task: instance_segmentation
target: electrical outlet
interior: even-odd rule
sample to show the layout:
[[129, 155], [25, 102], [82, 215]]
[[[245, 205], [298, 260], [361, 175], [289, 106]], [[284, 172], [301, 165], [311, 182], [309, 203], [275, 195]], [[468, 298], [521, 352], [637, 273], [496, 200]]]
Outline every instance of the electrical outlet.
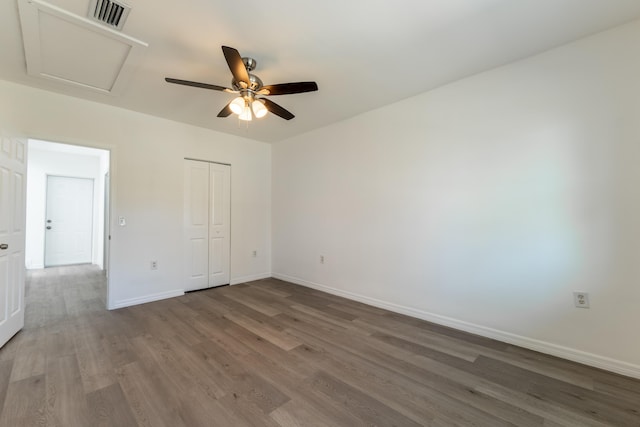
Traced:
[[324, 256], [322, 255], [320, 255], [320, 263], [323, 264], [324, 264], [325, 260]]
[[158, 269], [158, 265], [157, 261], [153, 260], [150, 263], [150, 269], [152, 270], [156, 270]]
[[254, 250], [252, 253], [252, 255], [254, 258], [257, 257], [257, 250]]
[[121, 227], [127, 226], [126, 225], [126, 218], [124, 216], [120, 216], [118, 219], [118, 222]]
[[589, 294], [586, 292], [574, 292], [573, 294], [575, 307], [582, 308], [590, 308], [589, 298]]

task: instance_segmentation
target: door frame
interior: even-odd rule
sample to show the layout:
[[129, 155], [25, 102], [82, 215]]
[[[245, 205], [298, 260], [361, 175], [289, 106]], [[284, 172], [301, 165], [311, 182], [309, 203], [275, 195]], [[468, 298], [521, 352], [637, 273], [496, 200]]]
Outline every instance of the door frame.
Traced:
[[110, 227], [110, 196], [111, 186], [110, 177], [111, 172], [110, 169], [104, 174], [104, 214], [103, 221], [104, 225], [103, 232], [104, 230], [103, 245], [103, 269], [106, 277], [109, 278], [110, 252], [110, 242], [111, 238]]
[[[117, 187], [116, 183], [117, 171], [116, 165], [117, 153], [117, 148], [113, 145], [93, 142], [84, 140], [79, 142], [40, 136], [29, 135], [24, 137], [27, 141], [27, 145], [30, 140], [34, 140], [51, 143], [103, 150], [108, 153], [108, 160], [107, 169], [109, 176], [109, 198], [108, 202], [105, 206], [109, 211], [109, 221], [112, 222], [114, 217], [113, 214], [116, 208], [116, 204]], [[110, 280], [111, 274], [111, 261], [108, 265], [102, 265], [105, 271], [107, 288], [106, 291], [106, 309], [111, 310], [116, 305], [112, 303], [112, 293]], [[110, 230], [113, 230], [113, 224], [109, 224], [109, 227], [104, 227], [104, 241], [108, 248], [108, 252], [111, 260], [114, 253], [111, 244]], [[29, 157], [27, 157], [27, 170], [29, 166]], [[26, 209], [23, 218], [26, 222]]]

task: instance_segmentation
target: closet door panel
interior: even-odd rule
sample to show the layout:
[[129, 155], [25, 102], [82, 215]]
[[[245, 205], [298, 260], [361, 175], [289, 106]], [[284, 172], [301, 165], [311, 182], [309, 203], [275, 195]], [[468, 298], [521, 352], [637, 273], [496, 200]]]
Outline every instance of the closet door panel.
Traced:
[[210, 192], [209, 255], [209, 286], [217, 286], [229, 284], [230, 280], [229, 262], [230, 250], [230, 189], [231, 167], [227, 165], [215, 164], [210, 164], [210, 182], [209, 186]]
[[184, 248], [185, 284], [185, 291], [200, 289], [208, 287], [209, 265], [208, 247], [209, 225], [209, 163], [185, 160], [184, 219], [184, 225], [185, 241]]
[[230, 284], [230, 192], [231, 166], [192, 160], [185, 160], [184, 177], [185, 184], [184, 191], [184, 230], [185, 240], [184, 245], [185, 291], [197, 290], [215, 286]]

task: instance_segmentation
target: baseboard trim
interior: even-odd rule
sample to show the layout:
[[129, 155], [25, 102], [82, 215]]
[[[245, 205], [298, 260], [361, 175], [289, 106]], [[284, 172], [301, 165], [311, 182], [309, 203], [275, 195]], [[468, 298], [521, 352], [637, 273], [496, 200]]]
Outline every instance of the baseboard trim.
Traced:
[[230, 285], [234, 285], [247, 282], [264, 279], [273, 277], [271, 273], [263, 273], [254, 275], [249, 275], [233, 278], [231, 279], [230, 284]]
[[117, 301], [113, 304], [109, 305], [108, 309], [112, 310], [132, 306], [146, 303], [160, 300], [170, 298], [176, 297], [184, 295], [184, 289], [179, 289], [170, 291], [133, 298]]
[[325, 285], [278, 273], [273, 273], [272, 277], [303, 286], [315, 289], [380, 308], [417, 318], [496, 340], [587, 365], [630, 377], [640, 379], [640, 365], [637, 365], [603, 356], [551, 343], [530, 338], [448, 317], [401, 305], [395, 304], [358, 294], [338, 289]]

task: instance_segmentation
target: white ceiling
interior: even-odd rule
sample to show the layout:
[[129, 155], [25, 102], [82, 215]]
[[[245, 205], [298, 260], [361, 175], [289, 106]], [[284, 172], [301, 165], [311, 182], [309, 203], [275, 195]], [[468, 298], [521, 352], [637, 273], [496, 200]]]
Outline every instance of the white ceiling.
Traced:
[[[393, 0], [344, 1], [246, 0], [241, 2], [202, 0], [125, 0], [132, 9], [122, 32], [150, 44], [140, 64], [117, 97], [27, 75], [21, 29], [16, 0], [1, 0], [0, 5], [0, 79], [11, 81], [267, 142], [279, 141], [403, 99], [470, 75], [502, 65], [640, 17], [640, 0]], [[257, 60], [256, 74], [267, 84], [315, 80], [319, 86], [319, 92], [270, 97], [297, 116], [289, 122], [271, 114], [246, 126], [233, 116], [223, 119], [214, 117], [234, 96], [226, 93], [169, 84], [163, 78], [168, 77], [229, 86], [231, 78], [220, 45], [228, 45]], [[83, 17], [87, 14], [89, 0], [50, 0], [51, 4]]]

